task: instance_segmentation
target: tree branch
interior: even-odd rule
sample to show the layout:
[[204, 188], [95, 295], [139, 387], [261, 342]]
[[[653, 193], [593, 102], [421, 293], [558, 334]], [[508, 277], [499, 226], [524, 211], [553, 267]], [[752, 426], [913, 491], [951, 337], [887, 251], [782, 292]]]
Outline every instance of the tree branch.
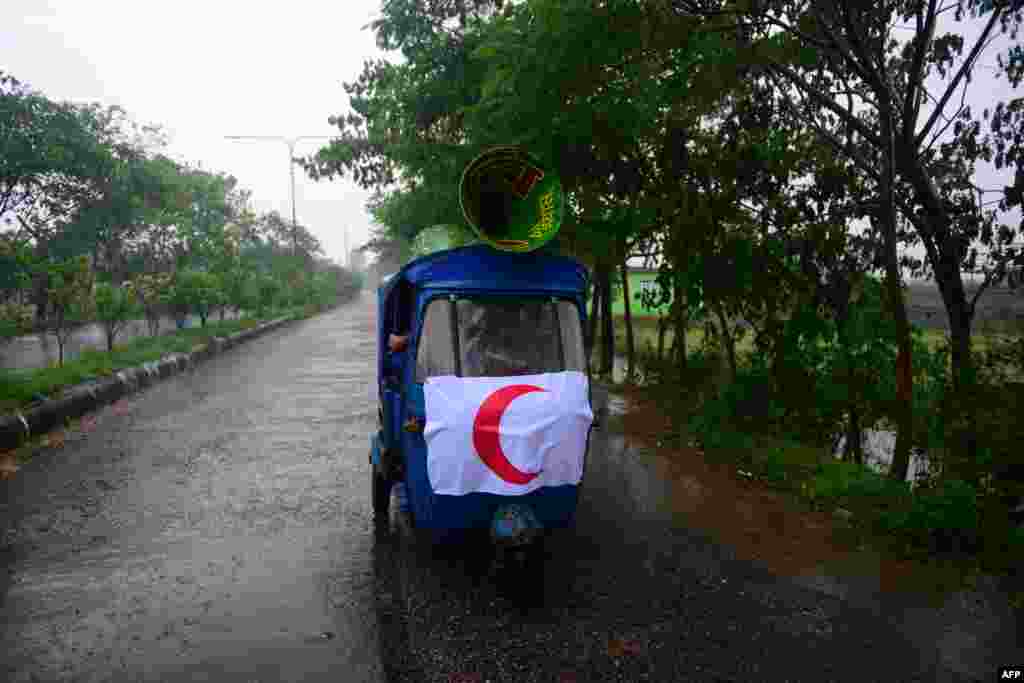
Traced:
[[29, 234], [31, 238], [38, 240], [42, 240], [41, 233], [38, 232], [28, 224], [22, 216], [16, 214], [16, 217], [19, 222], [24, 230]]
[[830, 132], [826, 130], [810, 117], [802, 115], [790, 100], [782, 98], [784, 105], [800, 120], [806, 121], [815, 131], [819, 136], [831, 144], [838, 151], [849, 156], [856, 166], [877, 182], [880, 181], [880, 177], [863, 156], [851, 145], [845, 145]]
[[784, 77], [806, 95], [825, 108], [830, 109], [866, 140], [877, 147], [881, 147], [881, 140], [858, 119], [835, 103], [808, 86], [791, 69], [777, 63], [769, 63], [768, 68]]
[[951, 117], [942, 116], [945, 120], [945, 124], [940, 130], [935, 133], [923, 151], [930, 150], [934, 145], [942, 136], [949, 127], [954, 124], [958, 116], [964, 110], [968, 84], [965, 80], [962, 94], [961, 103], [956, 113]]
[[927, 47], [931, 42], [935, 24], [936, 0], [929, 0], [927, 12], [922, 33], [922, 20], [920, 11], [917, 16], [917, 42], [911, 64], [910, 70], [907, 75], [907, 91], [905, 95], [903, 113], [904, 123], [903, 138], [908, 142], [913, 140], [914, 133], [913, 129], [919, 114], [919, 102], [918, 91], [924, 89], [923, 79], [924, 59]]
[[840, 35], [831, 28], [817, 9], [811, 9], [812, 13], [824, 33], [840, 56], [857, 74], [863, 81], [871, 83], [871, 75], [868, 71], [866, 65], [862, 65], [859, 59], [860, 55], [855, 55], [853, 50], [849, 44], [840, 37]]
[[961, 66], [952, 82], [946, 90], [927, 123], [914, 140], [914, 146], [919, 147], [927, 136], [958, 85], [979, 55], [988, 38], [989, 34], [1002, 14], [1003, 7], [995, 7], [992, 11], [992, 15], [982, 34], [978, 39], [967, 58]]

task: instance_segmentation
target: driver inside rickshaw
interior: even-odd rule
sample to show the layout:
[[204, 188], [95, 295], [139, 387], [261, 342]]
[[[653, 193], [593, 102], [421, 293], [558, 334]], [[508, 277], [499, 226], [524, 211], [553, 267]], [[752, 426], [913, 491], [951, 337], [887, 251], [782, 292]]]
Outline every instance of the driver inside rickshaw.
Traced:
[[557, 325], [553, 324], [550, 305], [546, 302], [489, 302], [483, 305], [461, 302], [466, 306], [460, 310], [460, 325], [463, 313], [467, 314], [462, 341], [463, 360], [462, 365], [463, 376], [472, 377], [486, 376], [491, 377], [513, 376], [547, 372], [560, 369], [557, 359]]
[[387, 348], [385, 367], [388, 377], [394, 380], [399, 380], [404, 366], [410, 331], [413, 305], [413, 293], [411, 285], [403, 280], [396, 285], [389, 317]]

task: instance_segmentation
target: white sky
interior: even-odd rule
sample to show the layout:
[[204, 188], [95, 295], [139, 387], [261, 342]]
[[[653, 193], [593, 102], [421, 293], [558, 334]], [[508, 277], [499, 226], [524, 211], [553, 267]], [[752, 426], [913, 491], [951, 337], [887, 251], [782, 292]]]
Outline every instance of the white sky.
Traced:
[[[284, 142], [226, 141], [225, 135], [330, 136], [337, 131], [326, 118], [348, 112], [348, 98], [340, 84], [357, 78], [364, 60], [384, 56], [375, 46], [372, 32], [361, 28], [378, 15], [381, 0], [344, 0], [328, 3], [312, 0], [275, 3], [181, 0], [175, 4], [121, 0], [4, 0], [0, 5], [0, 68], [54, 99], [120, 105], [138, 122], [161, 124], [170, 135], [170, 154], [183, 161], [201, 162], [204, 169], [234, 174], [253, 194], [253, 207], [260, 212], [275, 209], [290, 218], [288, 151]], [[364, 207], [369, 194], [349, 181], [313, 182], [296, 168], [296, 215], [321, 241], [329, 257], [345, 263], [346, 230], [349, 250], [367, 241], [371, 223]], [[996, 82], [989, 69], [977, 69], [968, 99], [975, 111], [1016, 95], [1004, 81]], [[975, 180], [985, 187], [999, 187], [1010, 179], [981, 164]], [[1006, 50], [1007, 40], [1001, 37], [980, 60], [983, 65], [994, 67], [996, 51]], [[327, 140], [300, 141], [295, 154], [309, 155]], [[961, 25], [968, 50], [981, 25]], [[939, 30], [954, 23], [944, 16]], [[937, 97], [941, 89], [933, 84], [932, 91]], [[1016, 225], [1019, 212], [1009, 218]]]
[[[348, 112], [348, 98], [341, 85], [359, 75], [364, 60], [381, 57], [370, 30], [360, 29], [379, 14], [380, 0], [241, 2], [182, 0], [174, 3], [119, 0], [3, 0], [0, 4], [0, 68], [52, 99], [121, 105], [136, 122], [161, 124], [170, 136], [169, 154], [183, 161], [200, 162], [204, 170], [232, 174], [253, 193], [253, 207], [258, 213], [275, 209], [291, 218], [288, 148], [283, 142], [226, 141], [224, 135], [329, 136], [338, 133], [327, 117]], [[349, 181], [313, 182], [296, 166], [296, 215], [321, 241], [327, 256], [344, 264], [347, 227], [349, 250], [368, 240], [371, 221], [363, 206], [370, 194]], [[328, 140], [299, 141], [295, 155], [307, 156]]]

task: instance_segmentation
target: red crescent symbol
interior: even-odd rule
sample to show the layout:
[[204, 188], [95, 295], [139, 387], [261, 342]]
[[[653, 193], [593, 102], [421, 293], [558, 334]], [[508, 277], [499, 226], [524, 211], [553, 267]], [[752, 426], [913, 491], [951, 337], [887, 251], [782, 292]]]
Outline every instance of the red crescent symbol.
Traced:
[[488, 396], [481, 405], [474, 420], [473, 443], [479, 457], [498, 477], [507, 482], [520, 485], [528, 483], [538, 476], [540, 472], [530, 473], [519, 470], [507, 458], [500, 447], [499, 428], [502, 415], [511, 402], [523, 394], [545, 390], [537, 386], [520, 384], [502, 387]]

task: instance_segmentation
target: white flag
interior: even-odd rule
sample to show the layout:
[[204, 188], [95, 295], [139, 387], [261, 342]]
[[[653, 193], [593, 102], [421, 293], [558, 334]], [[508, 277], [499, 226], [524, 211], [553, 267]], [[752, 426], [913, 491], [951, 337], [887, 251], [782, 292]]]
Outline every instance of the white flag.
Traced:
[[424, 432], [427, 448], [427, 469], [431, 487], [436, 494], [453, 495], [482, 492], [504, 495], [523, 495], [541, 487], [574, 484], [581, 482], [587, 436], [593, 417], [588, 398], [588, 380], [585, 374], [577, 371], [498, 378], [441, 376], [428, 378], [424, 386], [426, 417]]

